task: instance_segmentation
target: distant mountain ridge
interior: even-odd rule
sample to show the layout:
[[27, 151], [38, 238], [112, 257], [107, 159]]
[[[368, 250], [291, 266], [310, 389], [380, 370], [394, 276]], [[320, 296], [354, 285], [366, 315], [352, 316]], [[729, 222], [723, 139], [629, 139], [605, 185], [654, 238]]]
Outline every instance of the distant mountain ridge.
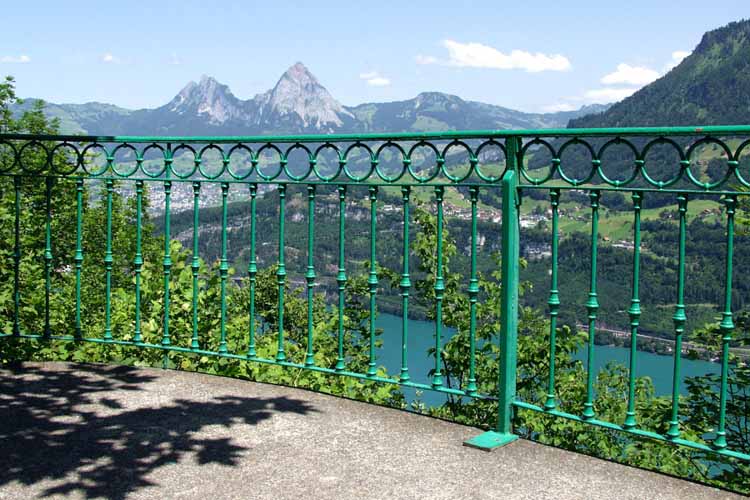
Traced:
[[642, 126], [717, 125], [750, 124], [750, 20], [742, 20], [706, 33], [692, 53], [667, 74], [601, 113], [572, 119], [569, 126], [574, 128]]
[[[47, 116], [60, 118], [62, 132], [98, 135], [242, 135], [294, 133], [343, 133], [433, 131], [478, 129], [563, 128], [571, 118], [608, 109], [608, 105], [589, 105], [575, 111], [550, 113], [526, 113], [498, 106], [472, 101], [466, 101], [457, 96], [438, 92], [424, 92], [410, 100], [380, 103], [368, 103], [347, 107], [338, 102], [304, 65], [298, 62], [284, 73], [273, 88], [248, 100], [238, 99], [227, 86], [206, 75], [196, 82], [189, 82], [168, 104], [152, 109], [131, 110], [104, 103], [66, 104], [46, 103]], [[25, 109], [33, 104], [34, 99], [28, 99], [16, 111]]]

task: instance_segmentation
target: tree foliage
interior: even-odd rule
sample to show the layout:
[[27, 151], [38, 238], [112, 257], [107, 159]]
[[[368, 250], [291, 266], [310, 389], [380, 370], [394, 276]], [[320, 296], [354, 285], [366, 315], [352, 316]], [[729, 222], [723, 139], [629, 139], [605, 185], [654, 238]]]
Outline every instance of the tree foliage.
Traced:
[[[696, 480], [709, 482], [747, 492], [747, 465], [742, 462], [630, 435], [529, 410], [517, 410], [514, 422], [516, 431], [524, 437], [578, 452]], [[445, 228], [443, 234], [445, 290], [443, 321], [456, 330], [442, 352], [443, 370], [449, 386], [465, 386], [469, 367], [469, 298], [462, 275], [451, 270], [451, 259], [456, 253], [456, 243]], [[549, 320], [529, 306], [519, 309], [517, 388], [518, 399], [543, 407], [545, 401], [549, 366]], [[501, 289], [500, 258], [496, 256], [495, 272], [488, 276], [479, 274], [480, 298], [477, 305], [477, 336], [476, 371], [481, 393], [497, 394]], [[581, 362], [571, 356], [583, 346], [586, 337], [564, 326], [556, 331], [556, 371], [555, 396], [558, 410], [580, 415], [586, 397], [586, 372]], [[717, 375], [688, 379], [689, 395], [680, 399], [681, 437], [698, 442], [710, 442], [718, 419]], [[596, 376], [594, 408], [599, 421], [624, 422], [627, 409], [629, 381], [629, 371], [620, 364], [610, 363]], [[747, 421], [750, 399], [747, 368], [733, 358], [728, 380], [731, 396], [727, 409], [728, 430], [733, 436], [729, 447], [747, 453], [750, 449]], [[437, 261], [435, 253], [437, 234], [435, 220], [428, 212], [421, 210], [415, 215], [420, 229], [414, 248], [425, 278], [416, 282], [420, 300], [433, 301]], [[656, 396], [650, 377], [637, 377], [635, 407], [639, 428], [662, 434], [667, 433], [671, 402], [669, 398]], [[497, 417], [496, 403], [484, 399], [450, 398], [445, 405], [431, 410], [431, 414], [465, 423], [493, 428]], [[716, 345], [717, 327], [711, 326], [704, 337]], [[747, 338], [747, 323], [740, 322], [740, 337]], [[527, 293], [530, 283], [521, 283], [520, 294]], [[394, 284], [399, 276], [391, 275]]]

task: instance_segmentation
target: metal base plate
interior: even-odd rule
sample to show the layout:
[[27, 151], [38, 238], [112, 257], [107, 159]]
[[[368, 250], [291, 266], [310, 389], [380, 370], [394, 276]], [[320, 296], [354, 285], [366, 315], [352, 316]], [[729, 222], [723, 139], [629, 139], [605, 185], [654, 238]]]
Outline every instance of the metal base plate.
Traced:
[[464, 445], [470, 447], [486, 451], [491, 451], [496, 448], [504, 446], [517, 440], [518, 436], [514, 434], [504, 433], [500, 433], [492, 431], [488, 431], [472, 438], [464, 442]]

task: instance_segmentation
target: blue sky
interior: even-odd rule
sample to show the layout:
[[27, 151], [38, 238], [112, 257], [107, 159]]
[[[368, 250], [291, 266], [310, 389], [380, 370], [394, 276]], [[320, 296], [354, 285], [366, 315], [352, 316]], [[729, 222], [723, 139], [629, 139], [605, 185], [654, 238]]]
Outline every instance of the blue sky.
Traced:
[[153, 107], [166, 103], [188, 82], [207, 74], [228, 85], [236, 96], [246, 99], [271, 87], [287, 67], [301, 60], [342, 104], [408, 99], [423, 91], [434, 90], [526, 111], [544, 111], [575, 108], [587, 103], [617, 100], [657, 77], [696, 46], [704, 32], [750, 16], [750, 1], [662, 1], [501, 2], [380, 1], [376, 2], [194, 1], [149, 1], [107, 2], [65, 1], [31, 1], [3, 4], [0, 37], [0, 75], [15, 75], [19, 95], [57, 102], [103, 101], [131, 108]]

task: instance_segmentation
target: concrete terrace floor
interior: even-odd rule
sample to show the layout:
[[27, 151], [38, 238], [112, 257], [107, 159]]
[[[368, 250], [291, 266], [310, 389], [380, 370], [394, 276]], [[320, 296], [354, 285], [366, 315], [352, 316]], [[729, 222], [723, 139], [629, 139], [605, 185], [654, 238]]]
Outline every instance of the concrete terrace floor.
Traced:
[[0, 499], [54, 498], [270, 499], [315, 498], [340, 499], [694, 499], [741, 498], [719, 490], [521, 440], [490, 453], [462, 446], [463, 441], [479, 432], [475, 429], [404, 412], [300, 390], [204, 375], [154, 369], [54, 363], [30, 363], [0, 370]]

